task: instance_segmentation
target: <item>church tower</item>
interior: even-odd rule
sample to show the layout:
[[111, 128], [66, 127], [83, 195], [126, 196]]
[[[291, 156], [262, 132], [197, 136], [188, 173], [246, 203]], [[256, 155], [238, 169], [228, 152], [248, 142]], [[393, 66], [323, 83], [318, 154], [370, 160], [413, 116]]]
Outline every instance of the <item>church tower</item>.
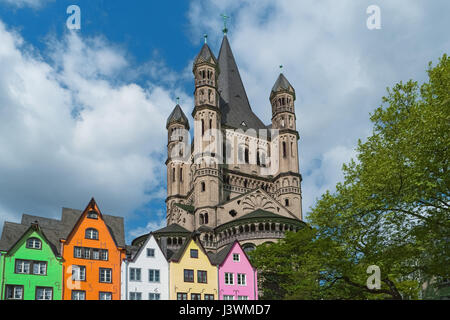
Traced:
[[189, 121], [178, 103], [177, 104], [167, 120], [166, 127], [168, 131], [168, 157], [166, 161], [167, 171], [167, 192], [168, 192], [166, 200], [167, 216], [167, 223], [177, 221], [176, 217], [171, 216], [174, 203], [183, 203], [186, 196], [189, 191], [190, 182], [188, 173], [190, 168], [188, 163], [190, 154], [188, 142], [189, 130]]
[[191, 169], [193, 180], [192, 182], [195, 194], [193, 206], [195, 207], [194, 216], [194, 228], [198, 229], [199, 227], [204, 226], [212, 228], [216, 226], [216, 213], [215, 206], [220, 202], [222, 186], [221, 159], [222, 143], [221, 132], [221, 113], [219, 109], [219, 94], [217, 88], [217, 82], [219, 71], [217, 60], [207, 44], [205, 35], [205, 42], [194, 62], [193, 69], [195, 84], [194, 98], [195, 102], [194, 109], [192, 113], [194, 120], [194, 136], [193, 161]]
[[294, 102], [296, 98], [295, 91], [293, 87], [281, 72], [273, 87], [269, 98], [272, 108], [272, 129], [278, 130], [278, 135], [274, 137], [272, 143], [275, 145], [278, 152], [276, 162], [278, 167], [275, 179], [276, 193], [279, 201], [298, 218], [302, 220], [301, 199], [301, 176], [299, 172], [298, 146], [299, 134], [296, 128], [296, 119]]

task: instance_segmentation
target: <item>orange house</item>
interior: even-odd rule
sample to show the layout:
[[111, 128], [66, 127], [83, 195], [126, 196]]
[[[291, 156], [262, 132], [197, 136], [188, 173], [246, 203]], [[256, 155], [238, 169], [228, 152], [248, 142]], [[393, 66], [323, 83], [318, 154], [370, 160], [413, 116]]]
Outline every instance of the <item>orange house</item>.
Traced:
[[93, 198], [83, 212], [78, 211], [79, 217], [66, 239], [61, 239], [62, 244], [63, 266], [63, 300], [120, 300], [121, 262], [126, 257], [123, 218], [103, 215]]

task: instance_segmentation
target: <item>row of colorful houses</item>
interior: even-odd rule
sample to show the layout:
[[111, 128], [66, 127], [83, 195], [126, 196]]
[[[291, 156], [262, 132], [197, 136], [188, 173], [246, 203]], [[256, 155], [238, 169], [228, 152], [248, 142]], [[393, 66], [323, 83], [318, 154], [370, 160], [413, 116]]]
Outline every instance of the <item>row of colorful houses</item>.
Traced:
[[148, 234], [143, 244], [133, 249], [125, 244], [123, 218], [102, 214], [93, 198], [84, 211], [63, 208], [61, 220], [50, 219], [36, 216], [23, 215], [21, 223], [5, 222], [0, 243], [0, 300], [7, 300], [254, 300], [258, 298], [257, 279], [257, 272], [238, 242], [231, 243], [216, 253], [206, 252], [196, 233], [190, 234], [178, 250], [168, 250], [166, 239], [157, 239], [153, 233]]

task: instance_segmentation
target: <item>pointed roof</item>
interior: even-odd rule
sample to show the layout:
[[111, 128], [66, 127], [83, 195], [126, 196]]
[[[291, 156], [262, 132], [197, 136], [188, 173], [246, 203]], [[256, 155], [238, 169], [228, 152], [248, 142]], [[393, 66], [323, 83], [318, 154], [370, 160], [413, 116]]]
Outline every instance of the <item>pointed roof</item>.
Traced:
[[228, 36], [224, 35], [219, 54], [218, 60], [220, 72], [218, 79], [218, 90], [220, 94], [219, 108], [220, 108], [222, 115], [222, 124], [235, 128], [246, 130], [250, 128], [257, 129], [255, 130], [268, 128], [264, 124], [253, 112], [250, 106], [246, 92], [235, 60], [227, 37]]
[[277, 92], [286, 91], [293, 93], [295, 100], [295, 90], [283, 74], [284, 73], [280, 73], [280, 74], [271, 90], [271, 96]]
[[188, 119], [181, 108], [179, 104], [177, 104], [170, 115], [169, 116], [166, 123], [166, 128], [168, 128], [170, 124], [175, 123], [180, 123], [184, 125], [189, 129], [189, 123]]
[[200, 63], [205, 62], [213, 64], [217, 64], [217, 60], [207, 43], [205, 43], [202, 47], [199, 53], [195, 59], [194, 62], [194, 66]]

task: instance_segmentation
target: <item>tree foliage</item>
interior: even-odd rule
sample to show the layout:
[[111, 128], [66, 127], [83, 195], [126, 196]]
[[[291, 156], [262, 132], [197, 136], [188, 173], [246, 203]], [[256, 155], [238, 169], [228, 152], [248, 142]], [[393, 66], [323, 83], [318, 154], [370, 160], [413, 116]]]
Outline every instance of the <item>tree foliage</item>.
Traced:
[[[327, 192], [320, 197], [309, 215], [311, 228], [306, 228], [296, 234], [289, 234], [279, 243], [268, 246], [259, 247], [250, 255], [261, 272], [262, 288], [265, 298], [276, 299], [304, 298], [309, 299], [415, 299], [419, 297], [420, 286], [424, 280], [450, 278], [450, 253], [449, 249], [450, 231], [450, 177], [449, 173], [450, 121], [450, 58], [444, 55], [436, 66], [429, 65], [428, 71], [429, 81], [420, 86], [415, 81], [401, 82], [387, 90], [387, 96], [382, 98], [382, 105], [371, 114], [373, 132], [367, 140], [358, 142], [356, 159], [343, 166], [344, 181], [337, 184], [335, 192]], [[366, 270], [369, 265], [377, 265], [381, 271], [381, 288], [370, 290], [366, 284], [368, 276]]]

